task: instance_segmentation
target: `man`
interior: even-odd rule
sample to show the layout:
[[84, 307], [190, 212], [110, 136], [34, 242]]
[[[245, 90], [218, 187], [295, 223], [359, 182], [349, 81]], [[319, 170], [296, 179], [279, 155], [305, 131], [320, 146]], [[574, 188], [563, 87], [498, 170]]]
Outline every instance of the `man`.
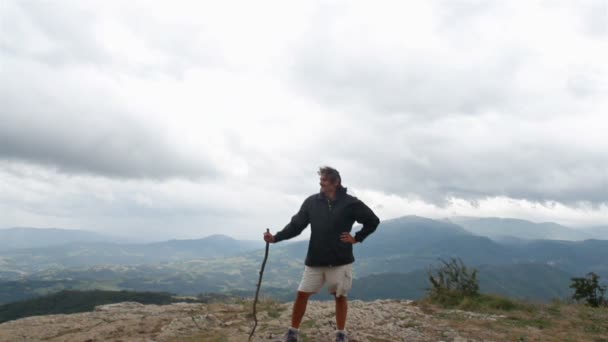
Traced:
[[[305, 264], [305, 269], [298, 290], [292, 313], [292, 324], [287, 333], [285, 341], [290, 342], [297, 342], [299, 329], [310, 296], [319, 291], [327, 281], [329, 292], [335, 297], [336, 309], [336, 322], [337, 326], [336, 341], [347, 341], [345, 330], [347, 311], [347, 294], [352, 284], [353, 244], [360, 243], [370, 234], [375, 231], [380, 221], [370, 208], [357, 198], [347, 194], [347, 189], [342, 186], [339, 172], [332, 167], [321, 167], [318, 172], [320, 179], [320, 193], [309, 196], [303, 203], [300, 209], [286, 226], [274, 236], [270, 233], [264, 233], [264, 241], [274, 243], [292, 238], [298, 235], [310, 224], [312, 229]], [[357, 232], [354, 237], [350, 234], [355, 221], [362, 224], [362, 229]]]

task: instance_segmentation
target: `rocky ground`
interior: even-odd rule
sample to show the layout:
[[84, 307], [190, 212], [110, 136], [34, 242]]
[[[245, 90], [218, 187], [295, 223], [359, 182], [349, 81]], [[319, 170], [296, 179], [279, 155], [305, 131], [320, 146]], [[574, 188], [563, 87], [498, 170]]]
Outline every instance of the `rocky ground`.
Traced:
[[[166, 305], [146, 305], [130, 302], [99, 306], [92, 312], [64, 315], [34, 316], [0, 324], [0, 341], [172, 341], [247, 341], [252, 324], [251, 301], [205, 304], [181, 303]], [[352, 341], [567, 341], [608, 341], [608, 326], [603, 311], [585, 311], [588, 317], [581, 317], [581, 321], [597, 320], [596, 331], [588, 331], [566, 326], [560, 320], [571, 322], [566, 308], [557, 308], [558, 315], [553, 318], [542, 319], [545, 311], [536, 314], [492, 313], [481, 313], [443, 309], [434, 306], [418, 304], [411, 301], [385, 300], [366, 302], [354, 300], [349, 302], [348, 330]], [[253, 341], [280, 341], [290, 321], [292, 303], [283, 304], [270, 301], [263, 301], [258, 304], [258, 326]], [[333, 302], [310, 301], [301, 329], [302, 341], [333, 341], [335, 326]], [[552, 315], [549, 309], [545, 314]]]

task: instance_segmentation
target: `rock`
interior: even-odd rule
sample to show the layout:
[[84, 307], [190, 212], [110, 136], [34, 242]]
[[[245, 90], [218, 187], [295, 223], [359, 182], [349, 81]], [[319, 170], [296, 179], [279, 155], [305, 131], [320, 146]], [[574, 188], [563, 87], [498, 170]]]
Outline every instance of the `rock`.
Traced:
[[[132, 301], [114, 304], [97, 306], [94, 311], [67, 315], [53, 315], [29, 317], [0, 324], [0, 341], [100, 341], [159, 342], [172, 341], [217, 340], [241, 342], [246, 341], [253, 325], [251, 317], [251, 305], [235, 304], [224, 304], [178, 303], [167, 305], [143, 305]], [[454, 342], [481, 341], [486, 339], [474, 339], [450, 326], [449, 318], [454, 316], [459, 325], [466, 319], [485, 324], [494, 320], [499, 320], [502, 316], [475, 313], [458, 310], [434, 309], [433, 313], [426, 313], [410, 300], [378, 300], [370, 302], [351, 300], [349, 304], [347, 328], [352, 342], [374, 341], [439, 341]], [[331, 341], [335, 335], [335, 303], [331, 301], [318, 301], [310, 300], [300, 331], [310, 341]], [[267, 311], [258, 311], [258, 323], [254, 341], [275, 341], [281, 339], [290, 323], [293, 303], [276, 303]]]
[[128, 311], [140, 309], [144, 307], [144, 305], [140, 303], [136, 302], [122, 302], [120, 303], [110, 304], [98, 306], [95, 307], [94, 311], [98, 311], [102, 312], [107, 311]]

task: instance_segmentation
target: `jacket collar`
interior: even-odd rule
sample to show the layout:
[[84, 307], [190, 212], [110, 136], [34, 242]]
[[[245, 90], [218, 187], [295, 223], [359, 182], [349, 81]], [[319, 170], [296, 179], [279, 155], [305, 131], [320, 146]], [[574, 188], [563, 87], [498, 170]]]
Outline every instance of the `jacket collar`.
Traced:
[[[343, 187], [336, 191], [336, 197], [335, 201], [337, 201], [345, 197], [346, 196], [347, 188]], [[317, 199], [320, 200], [326, 201], [327, 199], [326, 195], [321, 191], [320, 191], [317, 196]]]

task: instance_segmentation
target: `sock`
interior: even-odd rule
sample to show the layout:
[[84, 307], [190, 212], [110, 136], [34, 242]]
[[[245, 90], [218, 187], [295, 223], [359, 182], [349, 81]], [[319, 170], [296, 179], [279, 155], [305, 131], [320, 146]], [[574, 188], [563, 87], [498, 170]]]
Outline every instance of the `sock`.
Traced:
[[341, 333], [345, 335], [346, 335], [346, 331], [344, 330], [336, 330], [336, 334]]
[[297, 333], [299, 332], [299, 329], [292, 327], [291, 327], [288, 329]]

